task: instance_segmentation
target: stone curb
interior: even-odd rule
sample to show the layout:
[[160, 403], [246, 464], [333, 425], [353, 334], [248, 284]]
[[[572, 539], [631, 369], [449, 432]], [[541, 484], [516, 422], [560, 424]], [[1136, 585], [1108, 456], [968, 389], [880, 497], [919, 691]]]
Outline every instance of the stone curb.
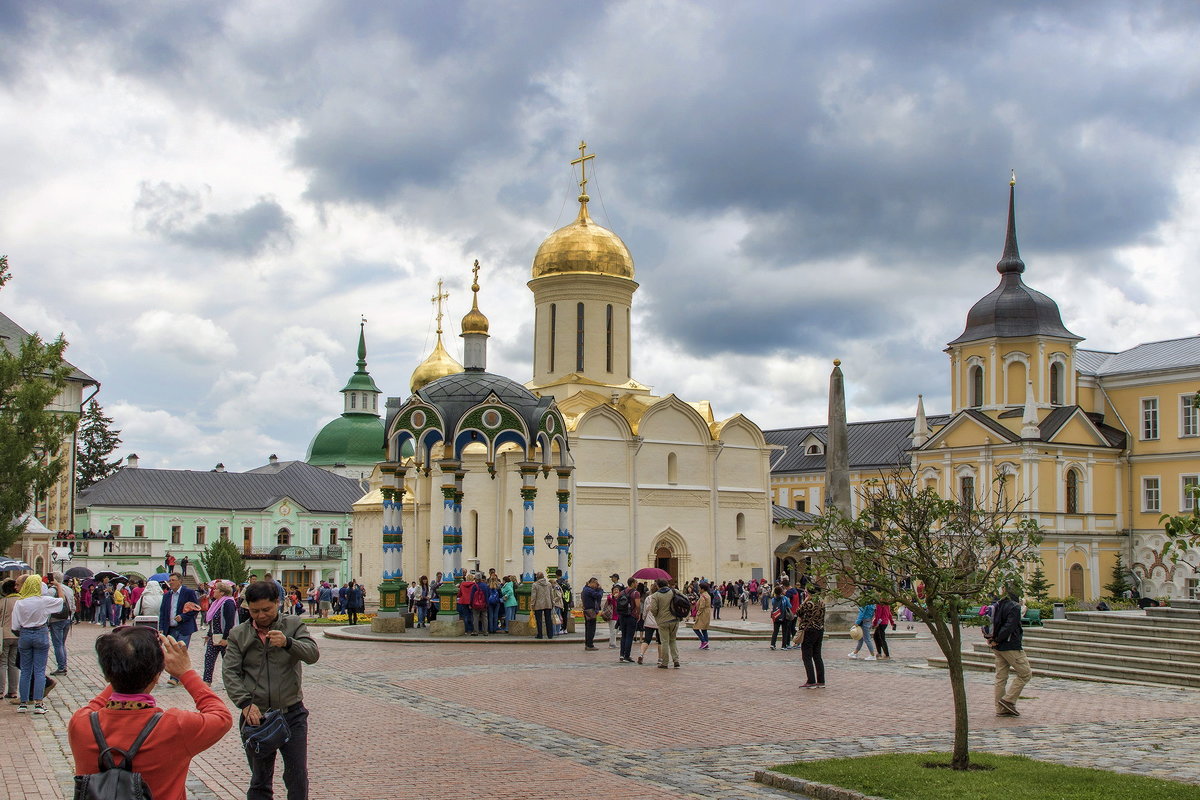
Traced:
[[754, 774], [754, 781], [771, 787], [799, 793], [814, 800], [885, 800], [887, 799], [866, 795], [856, 791], [837, 786], [819, 783], [767, 770], [757, 770]]

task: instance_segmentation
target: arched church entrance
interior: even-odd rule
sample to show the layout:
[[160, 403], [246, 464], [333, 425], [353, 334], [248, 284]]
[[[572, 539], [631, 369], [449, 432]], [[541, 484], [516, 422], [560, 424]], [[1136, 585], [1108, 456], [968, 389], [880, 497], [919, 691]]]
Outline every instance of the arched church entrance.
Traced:
[[689, 556], [682, 536], [672, 528], [667, 528], [656, 537], [648, 556], [649, 565], [665, 570], [674, 578], [682, 582], [694, 576], [684, 574], [689, 568]]
[[659, 547], [655, 552], [655, 566], [660, 569], [664, 570], [674, 578], [683, 580], [679, 574], [679, 560], [670, 546], [664, 546]]
[[1082, 565], [1078, 564], [1074, 564], [1070, 569], [1069, 574], [1069, 590], [1070, 596], [1080, 600], [1084, 600], [1084, 571]]

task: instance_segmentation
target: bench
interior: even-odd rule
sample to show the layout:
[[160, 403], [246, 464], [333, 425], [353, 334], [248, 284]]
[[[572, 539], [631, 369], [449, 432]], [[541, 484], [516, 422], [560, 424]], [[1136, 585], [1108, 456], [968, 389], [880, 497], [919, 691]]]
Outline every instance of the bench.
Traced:
[[1038, 609], [1028, 608], [1021, 621], [1022, 627], [1043, 627], [1041, 616], [1041, 611]]

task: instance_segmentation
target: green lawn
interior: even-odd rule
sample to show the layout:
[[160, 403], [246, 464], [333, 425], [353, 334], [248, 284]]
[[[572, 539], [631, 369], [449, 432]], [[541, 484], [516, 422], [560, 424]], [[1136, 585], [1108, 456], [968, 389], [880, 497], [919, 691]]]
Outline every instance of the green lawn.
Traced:
[[981, 753], [971, 754], [972, 764], [994, 768], [964, 772], [925, 767], [926, 762], [949, 764], [949, 753], [922, 753], [918, 754], [896, 754], [802, 762], [774, 767], [774, 771], [801, 778], [851, 789], [870, 795], [895, 800], [1055, 800], [1112, 800], [1116, 798], [1136, 798], [1140, 800], [1200, 800], [1200, 786], [1100, 770], [1056, 765], [1018, 756], [1003, 756]]

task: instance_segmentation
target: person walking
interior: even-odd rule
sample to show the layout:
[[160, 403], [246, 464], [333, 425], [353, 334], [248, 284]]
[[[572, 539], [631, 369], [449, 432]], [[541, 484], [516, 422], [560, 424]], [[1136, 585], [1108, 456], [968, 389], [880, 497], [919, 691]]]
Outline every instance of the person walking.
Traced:
[[642, 602], [641, 627], [643, 635], [643, 641], [639, 655], [637, 659], [637, 664], [641, 665], [645, 655], [651, 643], [656, 643], [659, 647], [655, 658], [661, 661], [661, 638], [659, 634], [657, 621], [651, 611], [651, 604], [647, 602]]
[[740, 594], [738, 603], [741, 614], [741, 620], [745, 621], [748, 620], [748, 610], [752, 597], [749, 587], [743, 586]]
[[76, 595], [72, 588], [62, 581], [64, 576], [60, 573], [52, 575], [52, 581], [57, 582], [62, 588], [66, 602], [66, 606], [64, 610], [51, 616], [48, 626], [55, 658], [56, 668], [52, 675], [67, 675], [67, 655], [66, 641], [75, 613]]
[[605, 597], [605, 593], [601, 587], [598, 578], [593, 575], [586, 583], [581, 591], [582, 607], [585, 625], [585, 650], [593, 651], [598, 649], [594, 645], [597, 623]]
[[182, 576], [186, 576], [190, 560], [186, 554], [179, 562], [180, 570]]
[[[993, 607], [991, 633], [987, 640], [995, 655], [995, 683], [994, 690], [997, 717], [1020, 717], [1016, 704], [1023, 689], [1032, 677], [1032, 670], [1023, 649], [1022, 609], [1015, 585], [1005, 584], [1004, 595]], [[1010, 671], [1014, 676], [1012, 686], [1007, 685]]]
[[800, 688], [825, 688], [825, 670], [821, 651], [825, 622], [825, 607], [819, 595], [820, 587], [810, 582], [805, 599], [802, 603], [796, 619], [802, 636], [801, 649], [806, 676], [806, 683]]
[[365, 594], [362, 586], [351, 580], [348, 585], [346, 598], [348, 622], [349, 625], [358, 625], [358, 615], [364, 611], [365, 607]]
[[[252, 619], [237, 626], [229, 633], [222, 674], [227, 697], [241, 712], [238, 729], [247, 736], [246, 728], [259, 725], [269, 710], [280, 711], [290, 730], [290, 739], [277, 750], [283, 761], [283, 779], [289, 800], [307, 800], [309, 784], [307, 754], [308, 711], [304, 704], [302, 688], [303, 664], [315, 664], [320, 657], [317, 644], [299, 617], [279, 614], [279, 588], [272, 582], [261, 581], [249, 584], [244, 593]], [[246, 747], [251, 774], [246, 800], [268, 800], [272, 797], [276, 752], [258, 754]]]
[[[169, 590], [163, 598], [159, 611], [159, 629], [163, 634], [182, 642], [186, 645], [190, 645], [190, 639], [197, 629], [196, 617], [199, 612], [198, 598], [194, 590], [183, 585], [181, 575], [173, 572], [168, 579]], [[168, 686], [177, 686], [180, 682], [172, 675], [168, 681]]]
[[783, 591], [783, 596], [788, 600], [790, 607], [784, 615], [783, 642], [783, 649], [789, 649], [796, 632], [796, 613], [802, 600], [800, 590], [791, 585], [790, 579], [786, 576], [781, 579], [781, 584]]
[[[217, 743], [231, 727], [232, 717], [222, 698], [205, 685], [192, 668], [187, 648], [182, 642], [168, 638], [145, 626], [128, 626], [99, 637], [96, 642], [97, 659], [107, 686], [94, 698], [71, 716], [67, 732], [77, 775], [91, 775], [100, 771], [101, 746], [92, 727], [98, 725], [106, 746], [127, 750], [143, 731], [149, 731], [136, 752], [135, 768], [155, 800], [187, 800], [185, 785], [192, 757]], [[151, 694], [164, 670], [187, 689], [195, 705], [195, 712], [177, 708], [160, 709]]]
[[102, 627], [107, 627], [112, 624], [113, 610], [113, 588], [110, 584], [106, 576], [93, 590], [94, 594], [99, 592], [99, 608]]
[[695, 619], [693, 626], [693, 630], [700, 642], [700, 650], [709, 650], [709, 641], [708, 630], [711, 621], [713, 608], [709, 586], [706, 582], [702, 582], [696, 606]]
[[11, 615], [11, 628], [18, 633], [18, 648], [20, 656], [19, 699], [18, 713], [26, 713], [29, 703], [33, 702], [33, 714], [45, 714], [44, 695], [55, 686], [52, 679], [48, 679], [45, 672], [50, 646], [48, 623], [51, 615], [65, 609], [66, 597], [61, 583], [55, 580], [51, 583], [54, 595], [43, 595], [43, 583], [40, 575], [28, 575], [23, 582]]
[[890, 652], [886, 637], [886, 630], [889, 625], [895, 630], [896, 624], [890, 605], [883, 603], [876, 603], [873, 621], [874, 628], [873, 635], [876, 651], [877, 659], [891, 659]]
[[773, 624], [773, 628], [770, 646], [770, 650], [775, 650], [778, 637], [783, 633], [783, 649], [790, 649], [790, 643], [787, 637], [787, 617], [791, 614], [790, 601], [783, 593], [782, 585], [776, 585], [773, 590], [773, 596], [770, 602], [770, 613]]
[[682, 616], [675, 607], [674, 599], [677, 595], [686, 604], [686, 598], [676, 593], [669, 585], [668, 581], [660, 578], [656, 581], [657, 589], [650, 598], [650, 610], [658, 625], [660, 641], [658, 665], [659, 669], [667, 669], [670, 661], [677, 670], [681, 666], [677, 646], [677, 632]]
[[875, 603], [865, 602], [860, 608], [854, 624], [860, 627], [861, 635], [853, 651], [847, 655], [849, 659], [857, 659], [859, 652], [865, 643], [869, 655], [862, 660], [871, 661], [876, 660], [871, 629], [873, 625], [875, 610]]
[[535, 639], [554, 638], [553, 601], [551, 586], [544, 573], [539, 571], [535, 574], [530, 597], [530, 607], [535, 618], [537, 633]]
[[619, 662], [626, 663], [634, 663], [631, 654], [638, 621], [641, 615], [641, 594], [633, 587], [631, 579], [629, 586], [620, 592], [616, 600], [616, 612], [621, 635], [620, 642], [620, 653]]
[[204, 663], [203, 682], [211, 685], [218, 657], [224, 658], [226, 646], [226, 637], [238, 623], [236, 603], [233, 598], [233, 583], [219, 579], [213, 585], [214, 599], [204, 615], [209, 627], [205, 640], [206, 645]]
[[18, 696], [20, 675], [19, 636], [12, 634], [12, 610], [19, 597], [16, 579], [6, 579], [0, 586], [0, 630], [2, 634], [0, 641], [0, 686], [4, 691], [4, 698], [15, 704], [19, 702]]

